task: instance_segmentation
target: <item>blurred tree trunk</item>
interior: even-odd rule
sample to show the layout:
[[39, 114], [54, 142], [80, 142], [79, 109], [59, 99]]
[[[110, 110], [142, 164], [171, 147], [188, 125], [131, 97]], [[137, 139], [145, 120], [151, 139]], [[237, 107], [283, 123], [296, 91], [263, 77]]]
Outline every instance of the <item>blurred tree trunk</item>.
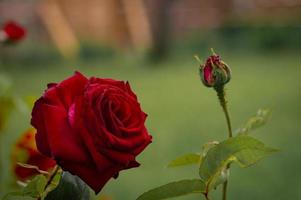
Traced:
[[152, 26], [153, 44], [150, 50], [150, 56], [153, 61], [159, 61], [165, 58], [166, 57], [168, 49], [170, 30], [170, 20], [169, 9], [173, 1], [174, 0], [153, 0], [149, 3], [151, 3], [151, 7], [149, 15], [152, 20], [151, 22]]
[[125, 13], [127, 25], [128, 28], [131, 41], [132, 44], [135, 49], [142, 49], [149, 48], [152, 43], [152, 35], [151, 31], [150, 22], [146, 12], [146, 8], [143, 0], [132, 0], [130, 1], [126, 0], [122, 0], [123, 8], [123, 9]]
[[72, 27], [71, 26], [68, 20], [65, 16], [62, 10], [58, 1], [54, 0], [41, 1], [41, 2], [38, 8], [38, 13], [42, 20], [50, 36], [57, 47], [60, 53], [66, 58], [73, 58], [78, 56], [79, 50], [79, 42]]

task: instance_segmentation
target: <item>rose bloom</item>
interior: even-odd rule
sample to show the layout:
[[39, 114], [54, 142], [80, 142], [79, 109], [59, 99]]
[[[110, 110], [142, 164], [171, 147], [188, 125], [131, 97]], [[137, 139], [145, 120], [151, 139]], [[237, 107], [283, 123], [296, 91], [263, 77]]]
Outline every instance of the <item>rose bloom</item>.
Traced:
[[18, 180], [25, 181], [35, 175], [39, 174], [39, 172], [35, 169], [26, 168], [21, 166], [16, 163], [20, 162], [19, 163], [31, 165], [36, 166], [41, 170], [46, 171], [50, 171], [56, 165], [55, 161], [39, 153], [36, 147], [35, 138], [35, 131], [32, 127], [31, 129], [27, 130], [18, 140], [14, 147], [13, 152], [12, 158], [13, 162], [13, 170]]
[[15, 42], [19, 41], [24, 38], [26, 34], [26, 30], [20, 25], [15, 22], [11, 21], [10, 21], [3, 25], [2, 31], [1, 29], [0, 32], [0, 41], [5, 42]]
[[152, 137], [149, 134], [144, 124], [147, 116], [141, 109], [136, 96], [131, 89], [129, 83], [112, 79], [94, 78], [96, 77], [87, 78], [77, 71], [73, 76], [57, 84], [55, 83], [48, 84], [48, 88], [44, 93], [42, 97], [36, 101], [32, 113], [32, 118], [31, 123], [37, 130], [36, 139], [38, 150], [45, 155], [54, 159], [62, 169], [78, 176], [90, 186], [96, 193], [100, 191], [107, 181], [112, 177], [117, 178], [119, 171], [139, 166], [139, 164], [135, 159], [151, 141]]

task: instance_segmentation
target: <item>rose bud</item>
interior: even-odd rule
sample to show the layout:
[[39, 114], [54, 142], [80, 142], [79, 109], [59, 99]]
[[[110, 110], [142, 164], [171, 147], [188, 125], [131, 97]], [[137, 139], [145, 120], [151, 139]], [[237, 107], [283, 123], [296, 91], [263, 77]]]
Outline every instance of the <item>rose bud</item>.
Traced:
[[[44, 172], [51, 171], [56, 164], [55, 161], [39, 153], [36, 147], [35, 138], [35, 130], [31, 128], [31, 129], [27, 130], [19, 139], [15, 145], [13, 151], [12, 159], [13, 161], [13, 170], [18, 180], [25, 181], [35, 175], [39, 174], [39, 170], [40, 170], [46, 171]], [[33, 166], [33, 167], [29, 168], [30, 167], [24, 167], [24, 165]], [[33, 168], [35, 166], [37, 168]]]
[[12, 21], [9, 22], [7, 22], [3, 27], [1, 31], [0, 29], [0, 42], [6, 42], [10, 43], [11, 42], [15, 42], [19, 41], [24, 38], [26, 34], [26, 30], [20, 25]]
[[152, 137], [149, 134], [144, 124], [147, 116], [141, 109], [136, 96], [132, 90], [128, 82], [119, 81], [117, 80], [92, 77], [88, 79], [77, 71], [72, 77], [66, 79], [59, 83], [52, 83], [48, 85], [48, 89], [44, 92], [43, 96], [36, 101], [32, 113], [31, 123], [37, 130], [36, 138], [37, 146], [40, 152], [49, 157], [53, 158], [62, 169], [80, 177], [85, 182], [97, 193], [101, 190], [108, 180], [113, 177], [117, 179], [118, 173], [122, 170], [140, 166], [135, 157], [142, 152], [151, 141]]
[[214, 55], [209, 56], [204, 64], [200, 66], [200, 73], [201, 79], [204, 85], [208, 87], [219, 87], [224, 85], [230, 81], [231, 77], [231, 71], [228, 65], [221, 60], [219, 56], [214, 54]]

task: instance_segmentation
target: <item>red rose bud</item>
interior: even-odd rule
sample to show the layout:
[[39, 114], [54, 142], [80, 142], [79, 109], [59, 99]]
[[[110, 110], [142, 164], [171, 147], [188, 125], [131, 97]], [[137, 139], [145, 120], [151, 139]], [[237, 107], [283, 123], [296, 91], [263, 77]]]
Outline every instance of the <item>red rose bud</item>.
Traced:
[[[43, 155], [37, 151], [35, 140], [35, 130], [33, 129], [29, 129], [21, 136], [14, 147], [13, 152], [12, 158], [13, 164], [13, 169], [16, 176], [18, 180], [25, 181], [35, 175], [39, 174], [38, 170], [49, 171], [56, 165], [55, 161]], [[19, 163], [21, 163], [27, 165], [36, 166], [37, 168], [35, 169], [31, 168], [27, 168], [18, 164]]]
[[26, 34], [26, 30], [23, 27], [16, 23], [12, 21], [10, 21], [5, 24], [0, 32], [0, 41], [3, 42], [15, 42], [19, 41], [24, 38]]
[[77, 72], [71, 77], [66, 79], [59, 83], [54, 83], [48, 84], [48, 88], [43, 95], [35, 103], [32, 113], [31, 123], [37, 130], [36, 139], [38, 150], [47, 156], [54, 158], [62, 169], [78, 176], [92, 188], [97, 194], [112, 177], [117, 178], [119, 171], [139, 166], [140, 164], [136, 161], [136, 157], [151, 143], [152, 137], [148, 132], [144, 124], [147, 116], [141, 109], [140, 105], [136, 96], [132, 90], [128, 82], [119, 81], [117, 80], [91, 77], [89, 79]]
[[208, 87], [217, 87], [222, 86], [229, 82], [231, 78], [231, 71], [228, 65], [222, 61], [218, 55], [210, 55], [212, 56], [208, 57], [205, 64], [200, 66], [200, 73], [201, 79], [204, 85]]

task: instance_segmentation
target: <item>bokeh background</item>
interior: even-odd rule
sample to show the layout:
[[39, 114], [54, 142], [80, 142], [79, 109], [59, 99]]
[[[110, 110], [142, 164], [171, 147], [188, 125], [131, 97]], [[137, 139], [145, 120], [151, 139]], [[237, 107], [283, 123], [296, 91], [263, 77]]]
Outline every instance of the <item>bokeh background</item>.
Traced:
[[[198, 63], [193, 57], [196, 53], [203, 59], [210, 54], [209, 48], [213, 47], [232, 68], [233, 78], [227, 86], [227, 97], [234, 127], [238, 127], [242, 124], [260, 108], [272, 108], [272, 117], [266, 126], [254, 132], [254, 136], [272, 146], [282, 150], [278, 153], [250, 168], [242, 169], [233, 165], [229, 187], [229, 199], [244, 200], [264, 199], [271, 200], [301, 199], [301, 152], [300, 148], [301, 134], [300, 128], [301, 110], [300, 100], [301, 96], [301, 0], [84, 0], [0, 0], [0, 25], [9, 20], [15, 20], [27, 28], [27, 37], [22, 42], [9, 46], [0, 46], [0, 71], [2, 84], [10, 88], [9, 93], [17, 99], [33, 99], [41, 95], [48, 82], [57, 82], [71, 75], [77, 70], [88, 76], [107, 77], [129, 81], [136, 92], [145, 112], [149, 114], [147, 126], [154, 139], [152, 144], [137, 158], [142, 167], [122, 172], [117, 180], [111, 180], [96, 199], [103, 195], [112, 200], [132, 200], [147, 190], [170, 181], [198, 177], [197, 165], [174, 169], [165, 168], [168, 162], [179, 155], [191, 152], [199, 152], [205, 142], [215, 140], [222, 140], [227, 136], [225, 120], [216, 98], [215, 92], [201, 85], [198, 75]], [[0, 196], [17, 188], [11, 168], [11, 152], [17, 138], [29, 127], [30, 111], [21, 101], [16, 100], [18, 106], [9, 116], [6, 126], [0, 134], [1, 163], [0, 180]], [[203, 199], [198, 194], [176, 199], [186, 200]], [[213, 194], [212, 199], [220, 199], [219, 189]]]

